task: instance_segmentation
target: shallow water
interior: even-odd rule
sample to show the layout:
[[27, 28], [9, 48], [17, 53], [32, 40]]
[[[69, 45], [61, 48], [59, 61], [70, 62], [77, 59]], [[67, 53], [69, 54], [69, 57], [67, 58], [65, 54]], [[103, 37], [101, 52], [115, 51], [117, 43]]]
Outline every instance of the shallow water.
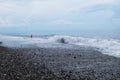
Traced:
[[[49, 47], [56, 48], [54, 47], [69, 48], [74, 48], [74, 46], [79, 46], [94, 47], [99, 49], [99, 51], [105, 54], [117, 57], [120, 57], [120, 40], [116, 39], [111, 39], [95, 38], [88, 38], [80, 37], [70, 36], [58, 35], [42, 36], [37, 37], [37, 36], [32, 38], [24, 36], [14, 36], [0, 35], [0, 41], [4, 42], [3, 43], [2, 45], [9, 47]], [[65, 43], [60, 42], [61, 38], [62, 40], [63, 38]]]

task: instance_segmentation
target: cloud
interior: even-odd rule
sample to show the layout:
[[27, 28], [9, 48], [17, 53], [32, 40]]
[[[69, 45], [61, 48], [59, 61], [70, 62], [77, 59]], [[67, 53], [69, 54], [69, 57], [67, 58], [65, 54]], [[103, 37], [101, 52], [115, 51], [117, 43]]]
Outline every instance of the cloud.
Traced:
[[[66, 16], [63, 18], [68, 17], [72, 17], [68, 15], [72, 14], [74, 17], [76, 13], [79, 14], [81, 14], [81, 12], [87, 9], [92, 8], [98, 5], [105, 6], [114, 6], [118, 5], [118, 4], [120, 1], [118, 0], [0, 0], [0, 18], [2, 18], [3, 19], [1, 23], [3, 24], [4, 21], [4, 24], [8, 23], [8, 22], [14, 25], [15, 23], [15, 25], [20, 21], [19, 25], [20, 24], [25, 25], [31, 24], [28, 22], [31, 21], [33, 18], [46, 19], [58, 18], [58, 19], [56, 19], [55, 23], [72, 24], [79, 24], [79, 21], [75, 22], [71, 20], [69, 21], [67, 21], [63, 19], [59, 19], [60, 18], [58, 17]], [[91, 15], [94, 15], [95, 13], [96, 17], [100, 15], [98, 14], [101, 13], [101, 15], [105, 15], [109, 17], [115, 16], [114, 15], [115, 13], [110, 9], [111, 10], [103, 11], [105, 10], [94, 12], [94, 14], [93, 13], [92, 11]], [[10, 16], [11, 18], [11, 19], [9, 18]], [[53, 19], [52, 21], [54, 22]], [[9, 24], [8, 25], [9, 27]]]
[[2, 2], [0, 2], [0, 13], [3, 12], [5, 13], [5, 11], [7, 15], [7, 13], [10, 14], [7, 12], [14, 12], [14, 14], [21, 15], [39, 15], [40, 17], [40, 15], [44, 16], [42, 15], [60, 14], [62, 13], [63, 14], [76, 10], [80, 10], [85, 8], [89, 8], [97, 5], [105, 5], [109, 4], [108, 5], [114, 4], [118, 1], [116, 0], [90, 0], [92, 1], [86, 0], [43, 0], [45, 1], [41, 0], [20, 0], [22, 1], [16, 0], [10, 0], [4, 1], [2, 0]]
[[73, 21], [63, 20], [55, 20], [51, 22], [50, 23], [50, 24], [54, 24], [55, 26], [55, 24], [60, 25], [75, 25], [84, 24], [82, 23]]
[[[86, 12], [86, 16], [88, 16], [88, 18], [97, 19], [95, 20], [100, 19], [108, 19], [112, 18], [115, 14], [115, 12], [111, 10], [100, 10], [98, 11], [90, 12], [88, 15]], [[91, 15], [91, 16], [90, 17], [90, 15]]]
[[8, 26], [9, 27], [13, 25], [14, 24], [13, 20], [9, 17], [8, 17], [5, 19], [6, 18], [2, 19], [1, 17], [0, 22], [0, 27], [3, 27]]
[[0, 25], [3, 26], [4, 25], [4, 21], [2, 20], [0, 20]]

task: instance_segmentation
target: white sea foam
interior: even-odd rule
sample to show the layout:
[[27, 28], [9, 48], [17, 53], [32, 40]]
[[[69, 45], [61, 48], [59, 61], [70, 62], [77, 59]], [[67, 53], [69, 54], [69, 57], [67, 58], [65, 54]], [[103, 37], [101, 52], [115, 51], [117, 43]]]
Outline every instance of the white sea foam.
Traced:
[[96, 47], [99, 48], [100, 51], [105, 54], [117, 57], [120, 57], [120, 40], [110, 39], [101, 39], [85, 38], [80, 37], [64, 36], [51, 36], [44, 38], [38, 37], [40, 38], [33, 38], [23, 37], [7, 36], [0, 35], [0, 41], [4, 42], [3, 43], [2, 45], [10, 47], [14, 47], [29, 46], [43, 47], [42, 46], [48, 47], [49, 45], [49, 48], [51, 44], [51, 46], [55, 45], [58, 46], [61, 44], [57, 41], [62, 38], [68, 43], [66, 44], [77, 45]]

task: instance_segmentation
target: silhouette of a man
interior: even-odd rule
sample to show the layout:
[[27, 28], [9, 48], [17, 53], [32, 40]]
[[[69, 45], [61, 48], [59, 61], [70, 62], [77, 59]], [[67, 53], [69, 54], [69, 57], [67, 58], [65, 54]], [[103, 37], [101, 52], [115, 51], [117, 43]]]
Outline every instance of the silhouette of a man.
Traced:
[[32, 38], [32, 36], [33, 38], [32, 33], [30, 37]]

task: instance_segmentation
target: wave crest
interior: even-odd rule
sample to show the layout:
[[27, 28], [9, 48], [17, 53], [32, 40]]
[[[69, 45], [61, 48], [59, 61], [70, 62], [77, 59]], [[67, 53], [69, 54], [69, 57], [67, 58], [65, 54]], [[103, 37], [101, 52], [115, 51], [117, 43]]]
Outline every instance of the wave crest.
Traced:
[[112, 39], [105, 39], [89, 38], [78, 37], [68, 36], [56, 35], [52, 36], [42, 37], [31, 38], [27, 37], [23, 37], [9, 36], [0, 35], [0, 41], [4, 42], [3, 43], [3, 45], [8, 46], [15, 46], [13, 47], [24, 45], [32, 45], [40, 47], [39, 46], [39, 45], [48, 44], [56, 44], [58, 45], [62, 43], [74, 45], [83, 46], [83, 45], [86, 46], [96, 47], [99, 48], [100, 51], [105, 54], [117, 57], [120, 57], [120, 40]]

